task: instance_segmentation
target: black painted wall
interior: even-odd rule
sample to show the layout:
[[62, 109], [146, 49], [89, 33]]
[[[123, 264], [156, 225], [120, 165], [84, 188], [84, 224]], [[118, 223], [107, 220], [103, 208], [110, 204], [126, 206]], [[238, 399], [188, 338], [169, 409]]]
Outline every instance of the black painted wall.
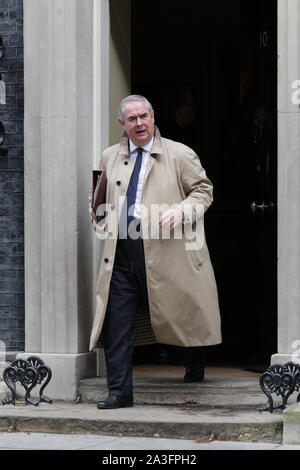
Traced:
[[5, 342], [6, 351], [24, 351], [24, 183], [24, 149], [23, 126], [24, 121], [23, 48], [23, 0], [0, 0], [0, 35], [3, 41], [3, 54], [0, 60], [0, 72], [6, 88], [6, 104], [0, 104], [0, 120], [4, 126], [5, 134], [4, 140], [0, 148], [0, 340]]

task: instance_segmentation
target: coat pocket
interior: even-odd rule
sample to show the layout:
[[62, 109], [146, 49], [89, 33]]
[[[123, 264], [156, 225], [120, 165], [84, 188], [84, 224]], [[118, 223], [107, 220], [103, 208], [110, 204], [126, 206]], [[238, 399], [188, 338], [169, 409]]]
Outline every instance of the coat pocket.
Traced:
[[197, 267], [201, 266], [203, 262], [203, 249], [198, 249], [194, 250], [190, 250], [193, 261], [194, 266]]

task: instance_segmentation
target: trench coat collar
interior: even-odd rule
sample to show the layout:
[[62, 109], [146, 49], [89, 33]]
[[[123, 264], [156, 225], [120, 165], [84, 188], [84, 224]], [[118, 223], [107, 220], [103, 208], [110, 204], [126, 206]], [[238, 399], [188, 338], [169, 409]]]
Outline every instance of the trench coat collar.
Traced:
[[[153, 144], [151, 151], [151, 156], [155, 157], [155, 156], [159, 154], [163, 154], [162, 142], [161, 135], [156, 125], [155, 127], [154, 136], [155, 136]], [[120, 144], [120, 154], [128, 156], [129, 152], [128, 147], [128, 137], [125, 131], [124, 131], [121, 137]]]

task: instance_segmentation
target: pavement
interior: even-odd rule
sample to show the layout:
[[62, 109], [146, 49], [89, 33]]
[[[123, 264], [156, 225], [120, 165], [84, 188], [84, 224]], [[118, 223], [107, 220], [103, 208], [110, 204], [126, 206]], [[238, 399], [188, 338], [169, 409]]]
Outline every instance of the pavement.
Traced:
[[287, 445], [271, 443], [254, 442], [213, 441], [176, 439], [137, 437], [79, 434], [34, 433], [28, 432], [6, 432], [0, 434], [0, 450], [46, 450], [50, 451], [57, 450], [80, 450], [91, 451], [95, 450], [108, 451], [121, 451], [125, 450], [138, 451], [144, 450], [165, 451], [185, 451], [189, 450], [197, 453], [204, 450], [213, 451], [223, 450], [230, 451], [252, 451], [291, 450], [300, 450], [300, 445]]

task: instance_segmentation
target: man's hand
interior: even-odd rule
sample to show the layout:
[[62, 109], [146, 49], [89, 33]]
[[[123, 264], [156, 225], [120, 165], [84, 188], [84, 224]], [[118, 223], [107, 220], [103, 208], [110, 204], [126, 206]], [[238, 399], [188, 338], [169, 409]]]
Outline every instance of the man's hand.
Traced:
[[182, 224], [184, 218], [184, 214], [182, 210], [178, 208], [173, 208], [164, 213], [163, 215], [159, 217], [159, 224], [161, 228], [165, 228], [169, 227], [171, 229], [181, 224]]

